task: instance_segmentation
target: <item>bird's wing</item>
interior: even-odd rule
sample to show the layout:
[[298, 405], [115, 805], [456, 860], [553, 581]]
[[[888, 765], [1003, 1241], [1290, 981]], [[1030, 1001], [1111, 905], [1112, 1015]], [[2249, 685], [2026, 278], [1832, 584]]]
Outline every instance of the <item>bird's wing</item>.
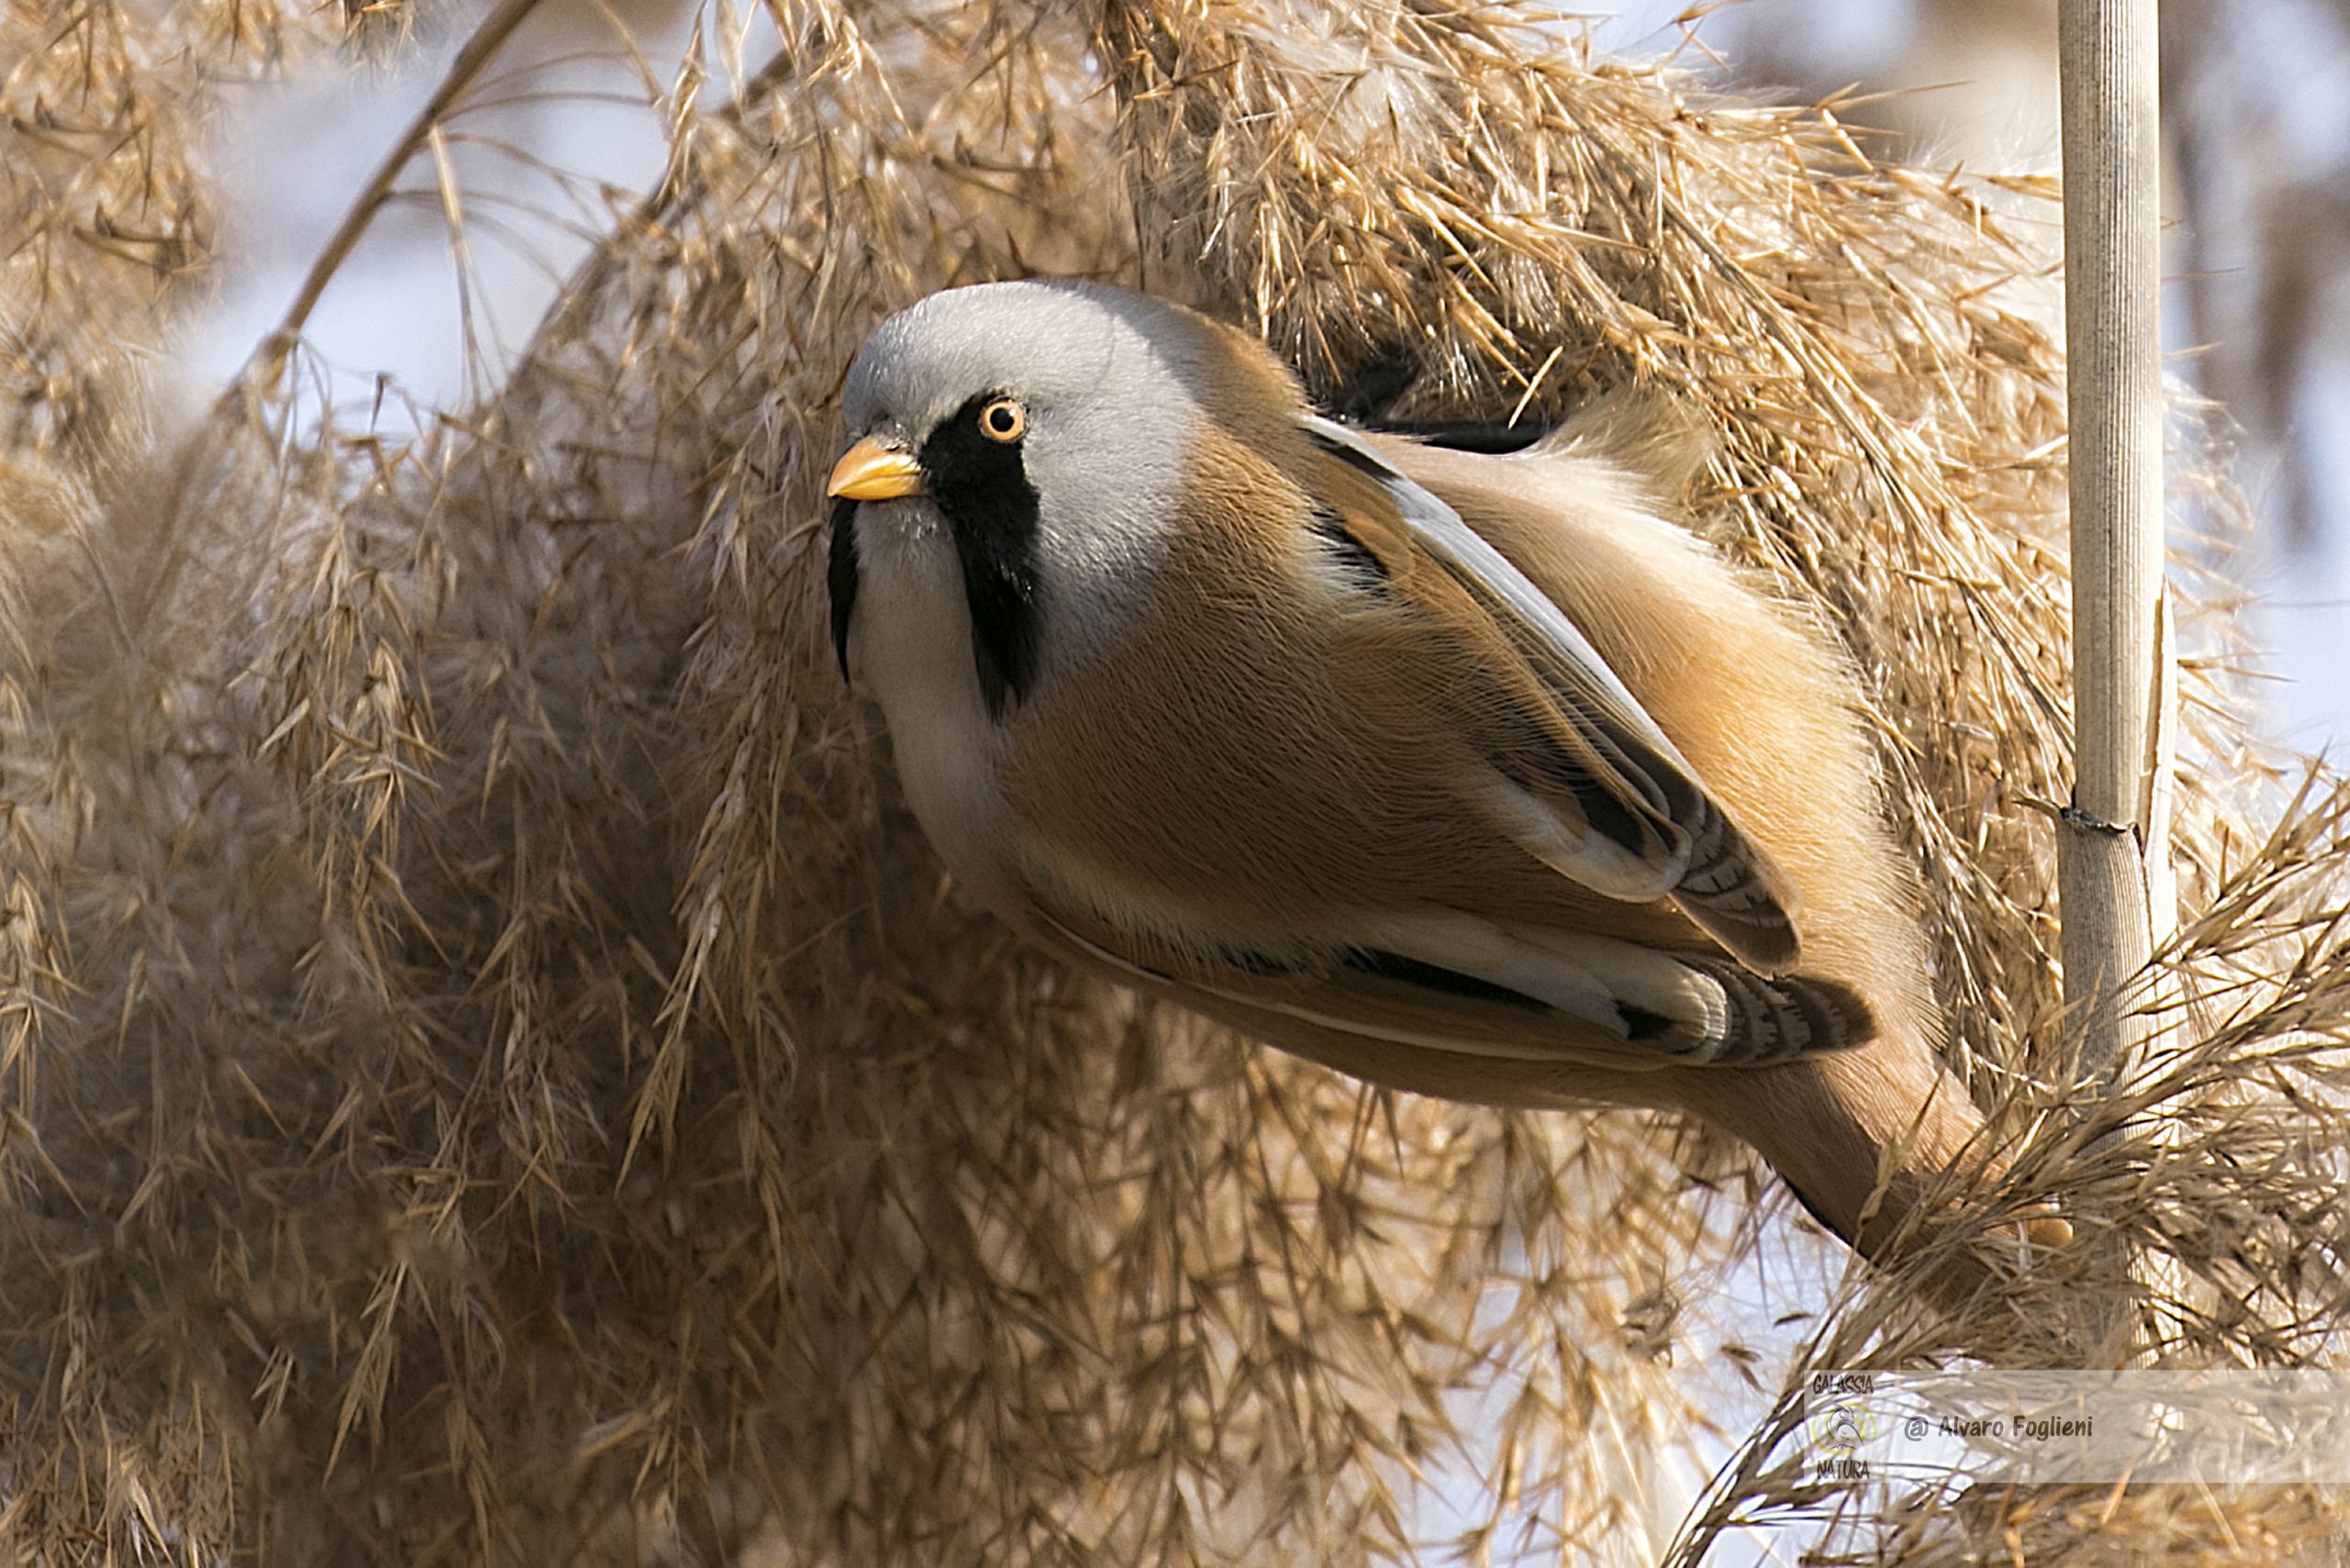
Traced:
[[1372, 943], [1283, 959], [1248, 954], [1175, 949], [1063, 901], [1048, 899], [1032, 911], [1043, 937], [1066, 951], [1275, 1041], [1304, 1032], [1494, 1062], [1639, 1071], [1698, 1065], [1761, 1065], [1863, 1043], [1874, 1036], [1876, 1022], [1863, 1000], [1841, 982], [1812, 977], [1765, 979], [1724, 956], [1664, 952], [1600, 936], [1506, 926], [1455, 912], [1418, 911], [1382, 921]]
[[[1400, 473], [1371, 444], [1345, 426], [1308, 415], [1305, 431], [1336, 473], [1308, 490], [1334, 509], [1352, 544], [1375, 556], [1389, 589], [1413, 599], [1442, 635], [1465, 644], [1493, 678], [1459, 722], [1496, 770], [1490, 809], [1501, 831], [1560, 873], [1609, 897], [1638, 902], [1669, 900], [1741, 962], [1762, 976], [1785, 973], [1798, 961], [1795, 889], [1762, 848], [1741, 831], [1688, 763], [1568, 616], [1440, 498]], [[1348, 471], [1370, 485], [1343, 483]]]

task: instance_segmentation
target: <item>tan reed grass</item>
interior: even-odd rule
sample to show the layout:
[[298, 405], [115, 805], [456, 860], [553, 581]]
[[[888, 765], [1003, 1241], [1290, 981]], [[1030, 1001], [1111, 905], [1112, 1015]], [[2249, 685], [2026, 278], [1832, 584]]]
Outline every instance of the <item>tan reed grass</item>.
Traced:
[[[1762, 1427], [1708, 1432], [1740, 1380], [1969, 1354], [2027, 1364], [2076, 1354], [2043, 1308], [2052, 1293], [2127, 1290], [2084, 1248], [1954, 1320], [1913, 1310], [1898, 1275], [1775, 1281], [1776, 1328], [1707, 1310], [1761, 1184], [1735, 1152], [1635, 1115], [1513, 1117], [1373, 1092], [1055, 969], [955, 902], [894, 790], [878, 729], [833, 673], [815, 563], [841, 369], [878, 315], [942, 284], [1033, 270], [1137, 278], [1258, 326], [1326, 393], [1402, 365], [1399, 412], [1549, 416], [1632, 381], [1684, 398], [1719, 432], [1701, 525], [1853, 647], [1930, 910], [1955, 1058], [2022, 1148], [2001, 1189], [1960, 1194], [1986, 1224], [2049, 1193], [2178, 1262], [2202, 1306], [2146, 1316], [2170, 1362], [2322, 1363], [2341, 1342], [2349, 794], [2333, 774], [2266, 757], [2244, 733], [2224, 614], [2198, 627], [2179, 794], [2181, 1046], [2111, 1106], [2071, 1103], [2054, 967], [2052, 824], [2066, 737], [2061, 362], [2042, 318], [2050, 190], [1875, 164], [1833, 115], [1718, 101], [1673, 72], [1600, 62], [1520, 4], [776, 4], [784, 50], [744, 85], [672, 84], [667, 176], [578, 273], [502, 388], [399, 445], [299, 418], [302, 360], [191, 417], [172, 387], [171, 336], [207, 264], [202, 126], [223, 71], [319, 69], [335, 18], [207, 5], [161, 22], [94, 0], [70, 23], [10, 13], [1, 322], [13, 388], [0, 504], [0, 1560], [1158, 1564], [1505, 1560], [1520, 1540], [1575, 1562], [1694, 1562], [1740, 1518], [1784, 1518], [1853, 1562], [2035, 1562], [2315, 1561], [2342, 1530], [2340, 1499], [2314, 1493], [1952, 1495], [1920, 1510], [1806, 1482]], [[1460, 1543], [1416, 1540], [1427, 1485], [1478, 1464], [1484, 1526]], [[2184, 469], [2224, 503], [2219, 459], [2190, 444]], [[1699, 1455], [1733, 1460], [1684, 1518]], [[2168, 1136], [2088, 1146], [2125, 1115]]]

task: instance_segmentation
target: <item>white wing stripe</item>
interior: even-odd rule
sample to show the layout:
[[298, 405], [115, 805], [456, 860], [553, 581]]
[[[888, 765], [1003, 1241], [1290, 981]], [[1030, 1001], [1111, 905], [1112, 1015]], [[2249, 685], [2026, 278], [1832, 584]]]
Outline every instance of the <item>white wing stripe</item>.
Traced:
[[1472, 530], [1449, 504], [1394, 468], [1375, 448], [1344, 425], [1310, 414], [1305, 422], [1315, 434], [1365, 458], [1392, 497], [1407, 526], [1445, 562], [1487, 587], [1528, 625], [1550, 642], [1560, 655], [1583, 669], [1619, 710], [1609, 715], [1695, 778], [1695, 772], [1595, 648], [1567, 616], [1501, 553]]
[[1608, 897], [1637, 903], [1669, 898], [1681, 880], [1688, 860], [1686, 846], [1679, 843], [1660, 865], [1644, 861], [1598, 832], [1572, 833], [1550, 808], [1495, 771], [1482, 800], [1499, 826], [1530, 856], [1566, 877]]

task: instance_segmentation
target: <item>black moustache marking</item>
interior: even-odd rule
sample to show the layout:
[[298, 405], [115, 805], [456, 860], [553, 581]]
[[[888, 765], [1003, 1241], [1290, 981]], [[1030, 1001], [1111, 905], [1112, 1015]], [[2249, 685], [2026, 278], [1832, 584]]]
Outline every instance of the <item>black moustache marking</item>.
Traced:
[[922, 448], [921, 464], [933, 498], [949, 525], [962, 569], [979, 681], [991, 718], [998, 719], [1029, 694], [1035, 679], [1040, 641], [1037, 494], [1026, 476], [1021, 442], [993, 441], [980, 430], [979, 413], [1004, 394], [992, 390], [974, 397], [937, 427]]
[[830, 604], [832, 635], [841, 673], [845, 683], [849, 678], [847, 650], [851, 622], [859, 584], [855, 528], [857, 501], [843, 496], [834, 502], [831, 516], [827, 583]]

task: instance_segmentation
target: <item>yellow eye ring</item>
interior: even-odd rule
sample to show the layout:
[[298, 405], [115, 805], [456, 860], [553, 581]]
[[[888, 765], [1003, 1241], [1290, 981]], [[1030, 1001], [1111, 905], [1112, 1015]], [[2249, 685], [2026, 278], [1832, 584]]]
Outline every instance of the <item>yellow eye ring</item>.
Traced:
[[1024, 433], [1027, 422], [1025, 411], [1021, 403], [1010, 398], [999, 398], [984, 407], [978, 417], [980, 432], [990, 440], [1006, 444], [1018, 441]]

